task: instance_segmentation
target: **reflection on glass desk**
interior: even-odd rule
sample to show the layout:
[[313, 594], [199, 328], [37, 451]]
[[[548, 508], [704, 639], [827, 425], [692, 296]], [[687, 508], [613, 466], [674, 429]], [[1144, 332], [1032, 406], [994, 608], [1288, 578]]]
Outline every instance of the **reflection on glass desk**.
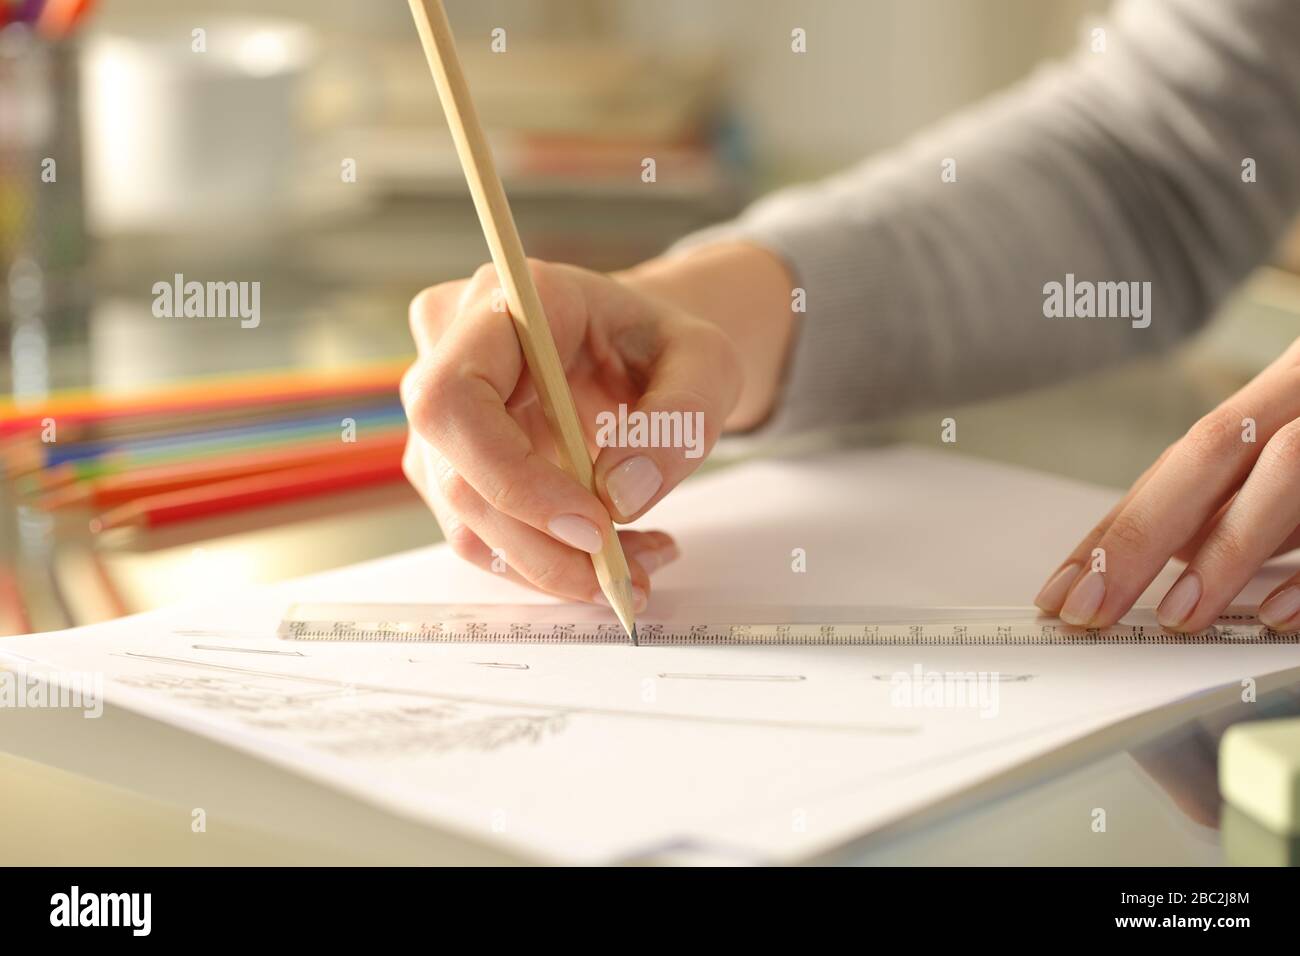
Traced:
[[827, 861], [853, 865], [1041, 865], [1134, 866], [1175, 865], [1300, 866], [1300, 838], [1276, 834], [1220, 800], [1217, 779], [1218, 744], [1226, 728], [1236, 721], [1287, 717], [1300, 713], [1300, 671], [1274, 677], [1270, 690], [1253, 703], [1243, 705], [1235, 688], [1180, 703], [1112, 730], [1090, 745], [1070, 748], [952, 800], [948, 804], [865, 839]]

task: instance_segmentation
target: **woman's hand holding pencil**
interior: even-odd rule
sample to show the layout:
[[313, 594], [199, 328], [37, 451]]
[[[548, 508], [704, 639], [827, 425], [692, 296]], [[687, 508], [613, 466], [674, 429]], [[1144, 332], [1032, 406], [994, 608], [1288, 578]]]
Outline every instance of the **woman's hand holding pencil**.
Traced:
[[[607, 514], [624, 523], [644, 514], [703, 461], [672, 447], [597, 447], [598, 415], [624, 406], [638, 412], [702, 413], [704, 453], [711, 449], [741, 395], [741, 365], [733, 343], [719, 328], [627, 283], [576, 267], [529, 262], [595, 461], [595, 496], [556, 465], [554, 449], [510, 316], [501, 305], [495, 268], [484, 266], [470, 279], [425, 289], [411, 304], [410, 321], [419, 356], [403, 380], [402, 394], [412, 428], [403, 463], [408, 475], [436, 515], [452, 548], [464, 559], [567, 599], [601, 603], [601, 591], [588, 556], [601, 546], [600, 524]], [[678, 556], [674, 540], [662, 532], [621, 531], [620, 536], [632, 575], [639, 610], [650, 592], [649, 573]]]

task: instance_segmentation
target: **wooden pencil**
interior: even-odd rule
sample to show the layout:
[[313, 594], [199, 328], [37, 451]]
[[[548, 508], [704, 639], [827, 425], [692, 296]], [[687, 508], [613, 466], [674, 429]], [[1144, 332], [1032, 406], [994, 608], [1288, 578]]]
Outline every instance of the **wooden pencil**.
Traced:
[[[594, 492], [594, 474], [577, 411], [543, 307], [531, 277], [512, 214], [466, 83], [442, 0], [408, 0], [449, 127], [514, 324], [563, 468], [586, 488]], [[603, 548], [590, 557], [603, 592], [635, 645], [634, 599], [629, 569], [615, 527], [610, 519], [603, 529]]]

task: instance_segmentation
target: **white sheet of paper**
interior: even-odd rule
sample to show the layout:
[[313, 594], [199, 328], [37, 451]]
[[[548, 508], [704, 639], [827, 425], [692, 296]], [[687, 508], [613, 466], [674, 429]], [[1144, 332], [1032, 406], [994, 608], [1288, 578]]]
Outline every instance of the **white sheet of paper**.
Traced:
[[[251, 593], [214, 594], [211, 601], [61, 633], [5, 639], [0, 661], [18, 670], [103, 672], [109, 701], [219, 740], [410, 817], [557, 860], [608, 862], [676, 847], [706, 847], [747, 860], [797, 858], [833, 845], [1114, 721], [1196, 692], [1300, 664], [1300, 646], [766, 648], [287, 643], [272, 636], [287, 605], [294, 600], [535, 603], [545, 600], [459, 562], [446, 548], [436, 547]], [[943, 453], [894, 449], [736, 467], [681, 488], [644, 523], [677, 534], [684, 557], [655, 578], [661, 607], [685, 604], [1026, 605], [1044, 576], [1115, 498], [1114, 493]], [[901, 706], [892, 677], [920, 671], [998, 674], [998, 679], [964, 684], [972, 706]], [[1251, 585], [1247, 600], [1288, 572], [1273, 566]], [[807, 571], [792, 571], [793, 549], [804, 549]]]

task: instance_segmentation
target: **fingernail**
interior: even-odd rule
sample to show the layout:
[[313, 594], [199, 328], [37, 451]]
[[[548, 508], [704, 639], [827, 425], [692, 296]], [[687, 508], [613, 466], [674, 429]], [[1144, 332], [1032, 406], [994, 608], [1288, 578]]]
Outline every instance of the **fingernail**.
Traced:
[[1085, 626], [1092, 620], [1093, 616], [1101, 604], [1105, 595], [1105, 580], [1099, 571], [1090, 571], [1075, 584], [1060, 612], [1061, 619], [1076, 626]]
[[1067, 565], [1054, 574], [1043, 587], [1034, 601], [1035, 605], [1046, 611], [1054, 613], [1060, 609], [1071, 584], [1077, 576], [1080, 570], [1080, 565], [1076, 562]]
[[606, 489], [621, 518], [627, 518], [637, 513], [654, 495], [662, 485], [662, 476], [654, 461], [644, 456], [636, 456], [616, 466], [606, 477]]
[[1259, 618], [1266, 626], [1278, 630], [1284, 629], [1300, 612], [1300, 587], [1289, 586], [1268, 598], [1260, 608], [1258, 614]]
[[634, 552], [629, 556], [638, 563], [648, 574], [652, 573], [663, 566], [679, 557], [678, 549], [673, 545], [666, 545], [659, 547]]
[[550, 520], [547, 525], [548, 531], [554, 536], [570, 546], [591, 554], [599, 553], [603, 545], [603, 538], [600, 531], [595, 524], [583, 517], [576, 515], [561, 515]]
[[1199, 575], [1194, 570], [1184, 575], [1168, 592], [1157, 609], [1157, 620], [1163, 627], [1172, 628], [1179, 626], [1190, 617], [1202, 595], [1202, 587]]

